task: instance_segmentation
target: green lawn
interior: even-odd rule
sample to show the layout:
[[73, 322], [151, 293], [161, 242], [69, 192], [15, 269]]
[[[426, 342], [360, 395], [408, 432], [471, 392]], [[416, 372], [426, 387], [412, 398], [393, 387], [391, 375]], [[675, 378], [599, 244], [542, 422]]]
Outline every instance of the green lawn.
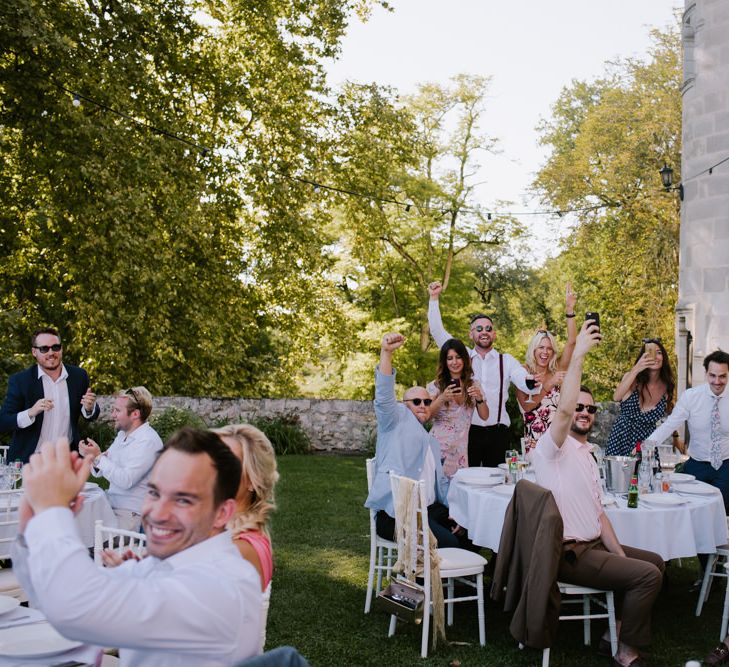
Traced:
[[[272, 601], [268, 621], [268, 648], [284, 644], [294, 645], [316, 667], [326, 665], [449, 665], [456, 660], [462, 665], [541, 665], [541, 653], [531, 650], [519, 651], [508, 631], [509, 618], [497, 606], [486, 603], [486, 648], [479, 647], [475, 606], [467, 603], [455, 607], [455, 626], [446, 630], [451, 645], [441, 645], [424, 660], [419, 657], [419, 628], [399, 623], [395, 637], [387, 639], [388, 617], [374, 610], [368, 615], [363, 614], [369, 553], [368, 516], [363, 504], [366, 496], [365, 457], [289, 456], [279, 458], [281, 478], [277, 491], [279, 508], [274, 517], [273, 532], [275, 566]], [[697, 594], [688, 589], [698, 574], [695, 558], [669, 565], [669, 582], [654, 608], [654, 640], [650, 665], [683, 665], [689, 658], [702, 658], [718, 641], [724, 585], [718, 581], [700, 619], [694, 616]], [[562, 622], [557, 646], [553, 647], [551, 665], [606, 665], [610, 663], [581, 642], [581, 622]], [[603, 628], [597, 621], [593, 625], [594, 644]]]

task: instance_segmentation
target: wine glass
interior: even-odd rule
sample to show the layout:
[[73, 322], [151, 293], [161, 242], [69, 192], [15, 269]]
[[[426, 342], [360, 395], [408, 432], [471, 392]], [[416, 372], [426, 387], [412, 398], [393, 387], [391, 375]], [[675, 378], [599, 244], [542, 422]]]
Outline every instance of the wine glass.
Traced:
[[527, 404], [532, 404], [536, 402], [533, 399], [533, 395], [531, 392], [537, 387], [537, 382], [536, 378], [532, 375], [527, 375], [525, 381], [527, 388], [531, 391], [528, 395], [528, 399], [526, 401]]

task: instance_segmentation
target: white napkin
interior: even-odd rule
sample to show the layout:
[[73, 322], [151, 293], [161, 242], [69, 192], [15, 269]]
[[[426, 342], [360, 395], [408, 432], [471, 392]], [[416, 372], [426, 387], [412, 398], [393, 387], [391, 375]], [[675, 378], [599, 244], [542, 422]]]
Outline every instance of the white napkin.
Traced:
[[19, 606], [11, 612], [4, 614], [0, 617], [0, 629], [29, 624], [45, 620], [45, 616], [39, 610], [27, 607]]

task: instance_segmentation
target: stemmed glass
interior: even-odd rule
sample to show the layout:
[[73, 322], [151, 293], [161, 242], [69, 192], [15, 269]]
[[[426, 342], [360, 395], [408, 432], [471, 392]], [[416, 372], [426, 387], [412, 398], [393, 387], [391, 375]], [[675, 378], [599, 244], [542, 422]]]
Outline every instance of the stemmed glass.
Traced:
[[531, 391], [528, 395], [528, 399], [526, 401], [527, 404], [532, 404], [536, 402], [533, 399], [533, 395], [531, 392], [537, 387], [537, 382], [536, 378], [532, 375], [527, 375], [525, 381], [527, 388]]

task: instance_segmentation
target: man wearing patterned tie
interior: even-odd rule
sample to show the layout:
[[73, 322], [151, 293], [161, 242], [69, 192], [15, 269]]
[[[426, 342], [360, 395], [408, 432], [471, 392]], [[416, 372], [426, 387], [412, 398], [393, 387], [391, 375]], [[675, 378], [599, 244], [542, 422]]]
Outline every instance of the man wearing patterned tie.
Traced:
[[718, 350], [706, 356], [703, 363], [706, 373], [707, 383], [686, 390], [681, 396], [666, 421], [646, 439], [661, 443], [686, 421], [690, 435], [690, 443], [688, 448], [689, 460], [684, 464], [683, 472], [694, 475], [698, 480], [711, 484], [720, 490], [724, 498], [725, 508], [729, 509], [729, 392], [725, 391], [729, 378], [729, 353]]

